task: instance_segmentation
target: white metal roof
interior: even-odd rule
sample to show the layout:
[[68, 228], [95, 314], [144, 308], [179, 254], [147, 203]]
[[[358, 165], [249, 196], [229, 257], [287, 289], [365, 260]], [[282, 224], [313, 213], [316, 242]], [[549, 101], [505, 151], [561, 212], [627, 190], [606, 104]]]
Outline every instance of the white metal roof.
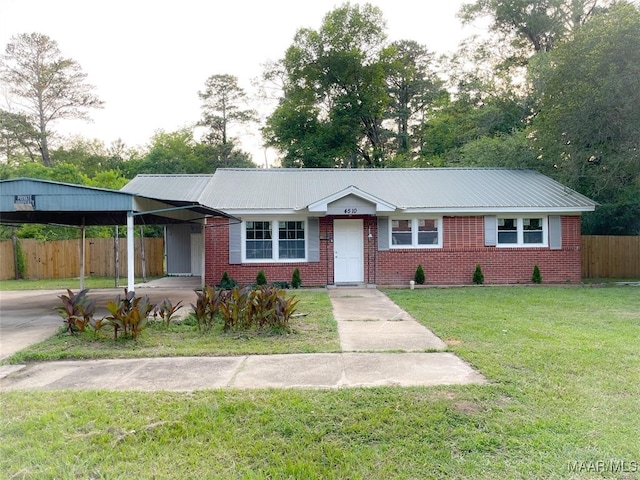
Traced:
[[302, 210], [342, 191], [353, 191], [352, 187], [396, 207], [398, 211], [426, 210], [446, 212], [537, 211], [560, 211], [577, 212], [593, 210], [597, 204], [588, 198], [544, 175], [528, 170], [469, 168], [431, 168], [427, 169], [218, 169], [214, 175], [139, 175], [122, 190], [142, 195], [168, 199], [196, 201], [211, 208], [230, 212]]

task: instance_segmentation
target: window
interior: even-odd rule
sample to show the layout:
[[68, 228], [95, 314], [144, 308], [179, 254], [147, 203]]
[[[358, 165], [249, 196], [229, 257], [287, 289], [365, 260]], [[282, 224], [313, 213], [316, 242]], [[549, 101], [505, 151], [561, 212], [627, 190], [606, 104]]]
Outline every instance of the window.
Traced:
[[245, 221], [244, 226], [244, 259], [248, 261], [255, 260], [306, 260], [306, 224], [305, 220], [293, 221], [279, 221]]
[[412, 220], [392, 220], [392, 245], [412, 245]]
[[412, 218], [414, 219], [391, 219], [391, 248], [436, 248], [441, 246], [441, 240], [440, 219]]
[[546, 246], [546, 237], [547, 222], [545, 217], [530, 218], [522, 217], [514, 217], [510, 218], [497, 218], [497, 241], [498, 245], [509, 246]]
[[498, 244], [518, 244], [517, 223], [517, 218], [498, 218]]
[[438, 245], [438, 234], [437, 221], [432, 219], [417, 219], [418, 229], [418, 245]]
[[262, 222], [246, 221], [246, 259], [268, 259], [272, 258], [272, 227], [271, 222]]
[[523, 242], [526, 244], [539, 244], [543, 243], [543, 237], [542, 218], [523, 218]]
[[279, 243], [279, 259], [305, 259], [305, 238], [304, 221], [278, 221]]

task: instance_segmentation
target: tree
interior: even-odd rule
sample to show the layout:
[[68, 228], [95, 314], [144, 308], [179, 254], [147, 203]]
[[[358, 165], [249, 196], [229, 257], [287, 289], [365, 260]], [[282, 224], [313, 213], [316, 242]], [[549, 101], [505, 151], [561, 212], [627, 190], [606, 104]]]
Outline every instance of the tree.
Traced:
[[428, 108], [442, 93], [442, 82], [436, 74], [434, 55], [423, 46], [413, 41], [404, 40], [393, 43], [385, 49], [383, 56], [383, 62], [387, 64], [387, 73], [386, 77], [388, 92], [390, 99], [387, 117], [393, 120], [396, 128], [393, 135], [396, 140], [396, 154], [407, 155], [419, 146], [419, 142], [412, 142], [412, 138], [419, 138], [410, 130], [421, 122], [425, 120]]
[[256, 121], [257, 113], [253, 110], [243, 107], [246, 101], [246, 92], [239, 86], [237, 77], [230, 75], [212, 75], [206, 80], [204, 91], [199, 92], [199, 96], [202, 101], [202, 117], [199, 125], [207, 128], [205, 143], [218, 146], [218, 151], [220, 152], [223, 166], [229, 166], [229, 160], [235, 146], [234, 140], [229, 137], [229, 128], [234, 125], [241, 125]]
[[19, 113], [14, 113], [0, 109], [0, 158], [4, 157], [9, 163], [18, 160], [24, 156], [28, 156], [31, 160], [35, 160], [38, 146], [36, 141], [38, 134], [29, 121], [26, 115]]
[[541, 69], [537, 83], [540, 88], [540, 111], [533, 122], [532, 136], [540, 163], [560, 181], [601, 203], [595, 214], [585, 215], [585, 225], [592, 227], [584, 233], [640, 234], [640, 107], [640, 9], [632, 4], [617, 4], [608, 11], [597, 15], [575, 32], [574, 38], [559, 45]]
[[282, 164], [286, 166], [336, 166], [349, 165], [382, 166], [386, 137], [381, 126], [389, 100], [386, 88], [385, 70], [380, 58], [386, 37], [384, 33], [385, 23], [380, 10], [368, 4], [360, 5], [346, 4], [326, 14], [319, 30], [299, 29], [278, 68], [284, 75], [284, 94], [278, 106], [269, 118], [263, 131], [266, 144], [286, 153]]
[[592, 15], [609, 2], [605, 0], [475, 0], [475, 2], [463, 5], [460, 11], [460, 17], [464, 23], [469, 23], [482, 17], [487, 17], [491, 18], [490, 30], [499, 36], [500, 41], [509, 41], [516, 49], [537, 52], [549, 52], [554, 48], [557, 42], [568, 37], [578, 28], [584, 24]]
[[37, 33], [15, 35], [8, 44], [0, 62], [0, 78], [8, 87], [8, 92], [15, 97], [15, 101], [28, 120], [31, 127], [37, 134], [36, 141], [42, 157], [42, 161], [45, 166], [52, 166], [49, 150], [49, 139], [52, 133], [51, 123], [60, 119], [88, 119], [87, 108], [102, 108], [103, 102], [93, 93], [93, 87], [85, 82], [87, 76], [76, 61], [63, 57], [57, 43], [45, 35]]

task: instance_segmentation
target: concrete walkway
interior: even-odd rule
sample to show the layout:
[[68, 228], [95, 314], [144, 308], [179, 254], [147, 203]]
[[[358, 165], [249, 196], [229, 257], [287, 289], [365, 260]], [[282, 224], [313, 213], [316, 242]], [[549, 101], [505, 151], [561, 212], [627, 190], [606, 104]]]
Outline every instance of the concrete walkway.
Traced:
[[0, 366], [0, 387], [1, 391], [32, 389], [50, 390], [65, 389], [135, 390], [148, 391], [158, 390], [181, 391], [222, 388], [328, 388], [378, 386], [412, 386], [486, 383], [484, 377], [452, 353], [433, 351], [447, 348], [445, 344], [431, 332], [413, 319], [378, 290], [362, 288], [337, 288], [329, 291], [341, 341], [342, 353], [272, 355], [251, 355], [228, 357], [184, 357], [45, 362], [22, 366]]
[[376, 288], [356, 288], [342, 287], [328, 290], [333, 307], [334, 317], [337, 321], [342, 351], [405, 351], [446, 350], [446, 344], [429, 330], [419, 323]]

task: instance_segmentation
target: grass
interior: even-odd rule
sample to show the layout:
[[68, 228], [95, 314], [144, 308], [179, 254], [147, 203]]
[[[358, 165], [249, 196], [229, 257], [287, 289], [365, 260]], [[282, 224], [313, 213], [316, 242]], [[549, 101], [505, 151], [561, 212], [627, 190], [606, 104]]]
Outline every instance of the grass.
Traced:
[[640, 384], [639, 380], [640, 296], [636, 287], [576, 288], [474, 287], [444, 289], [394, 290], [387, 293], [399, 304], [449, 343], [450, 349], [479, 369], [490, 381], [489, 385], [325, 390], [221, 390], [186, 393], [158, 392], [50, 391], [2, 392], [0, 424], [0, 478], [205, 478], [406, 479], [415, 478], [480, 479], [637, 478], [640, 473]]
[[300, 290], [293, 293], [299, 300], [297, 312], [305, 315], [293, 318], [291, 322], [291, 332], [286, 334], [271, 334], [267, 332], [223, 332], [221, 324], [207, 332], [198, 331], [195, 321], [188, 318], [191, 306], [187, 305], [178, 310], [178, 316], [187, 317], [182, 321], [172, 321], [167, 328], [159, 321], [151, 322], [136, 341], [128, 338], [113, 339], [113, 328], [103, 327], [98, 337], [88, 330], [77, 335], [69, 335], [62, 326], [58, 334], [40, 343], [30, 346], [7, 359], [3, 363], [15, 364], [44, 361], [71, 359], [132, 358], [175, 356], [194, 356], [295, 353], [330, 352], [340, 351], [336, 322], [333, 318], [331, 304], [326, 293]]
[[[61, 279], [48, 279], [34, 280], [30, 279], [10, 280], [0, 280], [0, 291], [31, 290], [54, 290], [71, 288], [73, 290], [78, 289], [80, 284], [80, 278], [65, 278]], [[98, 289], [115, 287], [115, 279], [112, 277], [85, 277], [85, 288]], [[127, 278], [119, 278], [119, 288], [124, 288], [127, 284]], [[140, 283], [144, 280], [140, 277], [135, 279], [135, 283]], [[149, 281], [160, 277], [147, 277], [147, 281]]]

